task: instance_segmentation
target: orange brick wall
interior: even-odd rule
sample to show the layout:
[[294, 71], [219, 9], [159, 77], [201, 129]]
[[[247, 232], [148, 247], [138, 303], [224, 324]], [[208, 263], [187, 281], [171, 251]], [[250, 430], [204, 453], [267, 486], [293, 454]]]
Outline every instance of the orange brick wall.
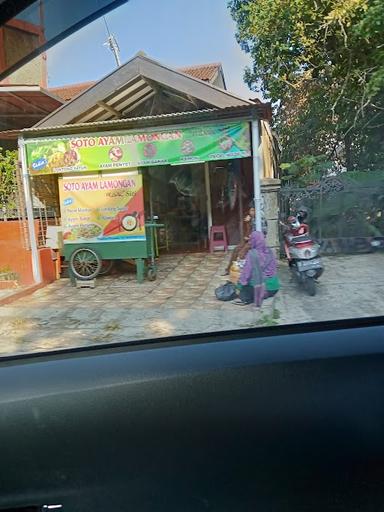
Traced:
[[[8, 221], [6, 222], [0, 222], [0, 269], [7, 267], [18, 274], [20, 284], [25, 285], [29, 285], [34, 284], [32, 269], [32, 262], [31, 251], [24, 249], [21, 241], [20, 230], [21, 225], [19, 221]], [[48, 248], [39, 249], [40, 262], [43, 281], [47, 283], [54, 281], [56, 277], [55, 263], [52, 259], [52, 251]], [[35, 221], [37, 234], [39, 227], [39, 222]]]
[[44, 248], [40, 249], [39, 248], [40, 263], [42, 275], [42, 279], [44, 283], [50, 283], [56, 280], [56, 264], [52, 257], [53, 251], [49, 248]]

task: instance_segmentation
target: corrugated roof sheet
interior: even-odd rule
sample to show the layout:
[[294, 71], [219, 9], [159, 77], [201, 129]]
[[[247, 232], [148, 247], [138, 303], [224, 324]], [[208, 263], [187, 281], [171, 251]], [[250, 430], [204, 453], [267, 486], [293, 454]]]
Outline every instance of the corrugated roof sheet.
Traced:
[[[171, 125], [190, 122], [222, 120], [239, 119], [239, 118], [250, 119], [259, 111], [256, 105], [254, 106], [244, 106], [221, 108], [213, 108], [194, 111], [136, 117], [124, 119], [115, 119], [111, 120], [63, 125], [48, 127], [33, 127], [22, 130], [17, 133], [19, 135], [24, 135], [29, 138], [35, 136], [41, 137], [44, 133], [48, 136], [54, 133], [59, 134], [91, 133], [104, 128], [107, 130], [117, 129], [138, 129], [150, 127], [155, 128], [160, 126]], [[13, 131], [14, 136], [17, 131]]]
[[33, 125], [38, 121], [44, 118], [48, 114], [59, 107], [63, 102], [50, 91], [48, 91], [38, 86], [24, 85], [8, 85], [2, 84], [0, 87], [0, 127], [4, 129], [12, 129], [25, 128]]

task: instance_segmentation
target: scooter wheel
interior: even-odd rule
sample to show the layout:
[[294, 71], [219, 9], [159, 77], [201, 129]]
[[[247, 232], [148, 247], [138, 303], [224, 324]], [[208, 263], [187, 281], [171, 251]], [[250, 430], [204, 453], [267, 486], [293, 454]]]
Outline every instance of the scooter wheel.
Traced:
[[312, 278], [306, 278], [305, 283], [305, 287], [307, 292], [309, 296], [315, 296], [316, 294], [316, 284], [314, 279]]

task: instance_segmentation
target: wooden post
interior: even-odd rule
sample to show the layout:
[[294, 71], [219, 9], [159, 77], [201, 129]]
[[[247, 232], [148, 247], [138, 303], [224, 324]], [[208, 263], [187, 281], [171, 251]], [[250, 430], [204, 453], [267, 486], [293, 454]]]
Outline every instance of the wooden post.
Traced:
[[144, 282], [145, 264], [144, 259], [140, 258], [135, 260], [136, 266], [136, 274], [137, 282], [141, 284], [142, 283]]
[[208, 240], [209, 242], [210, 234], [210, 230], [212, 226], [212, 211], [211, 196], [210, 181], [209, 166], [209, 162], [205, 162], [204, 164], [205, 178], [206, 199], [207, 217], [207, 222]]

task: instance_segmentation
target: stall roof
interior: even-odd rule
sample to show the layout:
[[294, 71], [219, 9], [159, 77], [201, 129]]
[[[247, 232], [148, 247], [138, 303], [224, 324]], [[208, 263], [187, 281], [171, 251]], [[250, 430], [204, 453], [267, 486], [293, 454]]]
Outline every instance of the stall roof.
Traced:
[[217, 108], [253, 105], [252, 101], [243, 98], [228, 91], [182, 72], [164, 65], [150, 58], [140, 52], [126, 63], [47, 116], [35, 125], [42, 127], [62, 125], [67, 124], [88, 123], [123, 118], [148, 116], [148, 115]]
[[[218, 75], [221, 75], [223, 87], [226, 90], [224, 76], [222, 66], [220, 62], [201, 64], [178, 68], [181, 72], [203, 81], [216, 85], [215, 82], [217, 79]], [[66, 102], [71, 100], [76, 96], [96, 84], [96, 81], [86, 81], [88, 82], [77, 83], [73, 83], [61, 86], [50, 87], [49, 90]]]
[[62, 105], [64, 101], [53, 93], [38, 86], [28, 85], [0, 85], [0, 129], [20, 129], [32, 126], [41, 119], [45, 118], [48, 114]]
[[44, 127], [33, 127], [21, 130], [5, 132], [3, 134], [8, 133], [13, 138], [20, 135], [26, 138], [32, 138], [46, 136], [78, 134], [91, 133], [100, 131], [137, 129], [152, 128], [163, 126], [172, 126], [176, 124], [182, 124], [213, 121], [225, 121], [239, 119], [250, 120], [256, 116], [260, 116], [260, 106], [256, 104], [251, 106], [229, 107], [222, 109], [215, 108], [186, 112], [129, 118], [88, 123], [82, 123]]

